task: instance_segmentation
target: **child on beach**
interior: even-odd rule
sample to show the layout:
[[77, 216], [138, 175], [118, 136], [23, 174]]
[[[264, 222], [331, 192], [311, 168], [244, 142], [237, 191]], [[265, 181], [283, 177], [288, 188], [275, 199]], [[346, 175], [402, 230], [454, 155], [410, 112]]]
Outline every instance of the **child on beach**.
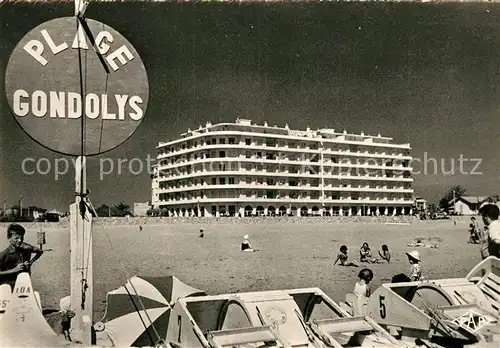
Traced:
[[376, 263], [377, 261], [376, 259], [372, 258], [371, 250], [367, 242], [366, 243], [365, 241], [360, 249], [360, 261], [363, 262], [372, 263]]
[[348, 258], [347, 253], [348, 249], [347, 246], [343, 245], [340, 248], [340, 252], [338, 255], [336, 260], [335, 261], [334, 265], [336, 265], [338, 261], [340, 261], [340, 265], [343, 266], [348, 266], [359, 267], [359, 266], [356, 262], [352, 261], [348, 261]]
[[389, 251], [388, 246], [384, 244], [383, 246], [382, 244], [381, 250], [378, 251], [379, 255], [382, 259], [383, 260], [388, 261], [386, 262], [390, 263], [391, 255]]
[[421, 271], [421, 267], [420, 263], [421, 261], [420, 257], [419, 252], [414, 250], [408, 253], [406, 253], [408, 257], [409, 262], [411, 266], [409, 272], [408, 271], [408, 276], [411, 280], [412, 281], [420, 281], [422, 278]]
[[366, 307], [368, 303], [369, 298], [371, 294], [371, 290], [369, 285], [373, 277], [373, 273], [369, 268], [364, 268], [359, 272], [358, 276], [358, 280], [354, 288], [354, 293], [357, 302], [355, 308], [358, 313], [353, 313], [356, 315], [365, 315], [366, 311]]
[[[21, 225], [15, 224], [10, 224], [7, 229], [7, 238], [9, 242], [9, 246], [4, 250], [0, 252], [0, 284], [9, 284], [13, 290], [17, 277], [17, 275], [23, 272], [30, 272], [31, 265], [42, 256], [43, 251], [37, 247], [31, 245], [24, 242], [25, 229]], [[36, 255], [31, 259], [32, 254]]]

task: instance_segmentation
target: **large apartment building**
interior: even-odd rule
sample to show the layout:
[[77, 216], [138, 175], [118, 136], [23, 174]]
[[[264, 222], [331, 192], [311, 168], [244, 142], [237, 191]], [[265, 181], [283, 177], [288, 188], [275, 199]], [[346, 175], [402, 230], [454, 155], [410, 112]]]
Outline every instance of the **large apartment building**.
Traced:
[[410, 144], [392, 144], [392, 138], [336, 131], [332, 129], [306, 130], [292, 130], [287, 126], [283, 127], [253, 124], [251, 120], [238, 119], [233, 123], [208, 124], [195, 130], [189, 130], [178, 139], [157, 145], [158, 155], [152, 181], [152, 202], [154, 207], [168, 210], [168, 216], [246, 216], [279, 215], [298, 216], [323, 215], [412, 215], [413, 195], [411, 169]]

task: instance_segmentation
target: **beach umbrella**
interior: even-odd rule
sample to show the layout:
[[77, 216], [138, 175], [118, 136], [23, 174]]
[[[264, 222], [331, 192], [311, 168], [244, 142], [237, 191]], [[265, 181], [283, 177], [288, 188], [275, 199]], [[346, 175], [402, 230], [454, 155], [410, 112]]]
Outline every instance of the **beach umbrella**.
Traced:
[[153, 277], [134, 276], [127, 281], [126, 285], [107, 293], [106, 300], [106, 310], [103, 320], [104, 330], [113, 342], [114, 346], [125, 347], [133, 346], [137, 347], [146, 346], [153, 346], [160, 340], [165, 340], [168, 327], [170, 311], [177, 300], [182, 297], [207, 295], [202, 291], [191, 287], [173, 276]]

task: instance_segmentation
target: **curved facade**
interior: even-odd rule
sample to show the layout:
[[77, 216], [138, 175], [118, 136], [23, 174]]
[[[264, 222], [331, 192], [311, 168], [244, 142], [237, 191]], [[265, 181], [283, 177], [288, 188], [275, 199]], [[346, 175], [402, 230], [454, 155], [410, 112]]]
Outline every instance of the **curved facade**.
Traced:
[[274, 126], [252, 124], [250, 120], [237, 119], [234, 123], [207, 124], [195, 131], [188, 130], [180, 139], [157, 145], [158, 154], [152, 182], [152, 202], [155, 208], [167, 209], [169, 216], [236, 216], [287, 215], [293, 216], [328, 215], [399, 215], [412, 213], [413, 197], [411, 167], [410, 144], [391, 144], [391, 138], [358, 134], [338, 133], [331, 129], [308, 130], [302, 131]]

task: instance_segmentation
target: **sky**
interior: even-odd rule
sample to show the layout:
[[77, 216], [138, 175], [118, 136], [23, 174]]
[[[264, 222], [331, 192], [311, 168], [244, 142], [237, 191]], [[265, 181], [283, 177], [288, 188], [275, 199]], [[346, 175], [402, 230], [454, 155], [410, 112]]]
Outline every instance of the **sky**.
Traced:
[[[94, 206], [148, 201], [151, 197], [150, 177], [146, 166], [149, 158], [155, 158], [157, 143], [174, 139], [189, 128], [193, 129], [208, 122], [231, 122], [238, 118], [251, 118], [256, 124], [287, 125], [292, 129], [330, 128], [351, 133], [380, 134], [394, 138], [395, 143], [411, 143], [416, 194], [436, 203], [450, 186], [463, 185], [471, 195], [499, 195], [500, 89], [500, 4], [333, 3], [254, 4], [225, 4], [107, 3], [90, 5], [85, 13], [87, 17], [107, 24], [125, 36], [140, 55], [148, 73], [150, 93], [147, 112], [137, 131], [120, 147], [88, 160], [87, 182]], [[0, 86], [0, 203], [5, 200], [8, 207], [16, 204], [22, 194], [24, 206], [34, 205], [66, 212], [74, 197], [74, 171], [70, 168], [56, 177], [55, 165], [64, 170], [63, 161], [71, 161], [71, 157], [54, 153], [44, 148], [25, 135], [10, 113], [3, 81]], [[73, 4], [3, 4], [0, 8], [0, 77], [4, 80], [8, 59], [18, 41], [35, 26], [54, 18], [73, 15]], [[40, 171], [30, 175], [34, 163], [39, 163]], [[22, 169], [25, 159], [31, 159], [30, 167]]]

